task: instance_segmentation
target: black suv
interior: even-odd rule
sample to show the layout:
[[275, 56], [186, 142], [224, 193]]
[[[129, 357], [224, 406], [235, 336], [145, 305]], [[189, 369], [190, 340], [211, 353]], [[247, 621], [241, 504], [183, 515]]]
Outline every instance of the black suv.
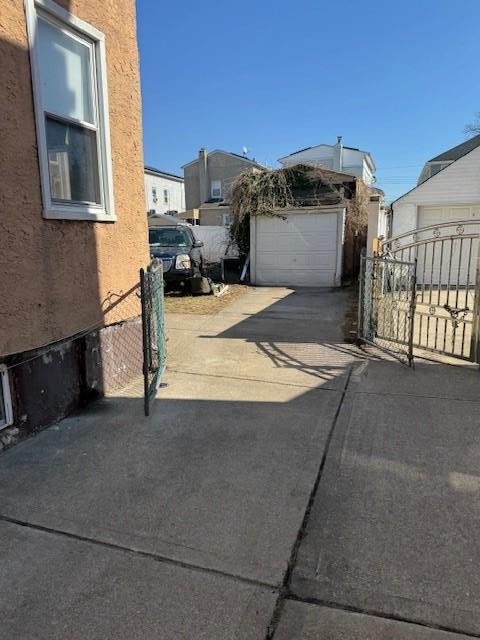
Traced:
[[149, 231], [150, 252], [153, 257], [161, 259], [163, 264], [164, 277], [165, 285], [172, 289], [191, 287], [192, 279], [204, 276], [204, 269], [202, 252], [203, 242], [197, 241], [191, 229], [186, 226], [160, 226], [156, 227], [150, 226]]

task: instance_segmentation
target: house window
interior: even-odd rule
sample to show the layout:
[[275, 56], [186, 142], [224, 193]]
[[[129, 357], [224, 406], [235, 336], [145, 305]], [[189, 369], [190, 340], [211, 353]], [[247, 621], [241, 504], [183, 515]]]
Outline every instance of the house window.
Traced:
[[211, 197], [216, 199], [221, 198], [222, 188], [221, 181], [219, 180], [213, 180], [211, 183]]
[[152, 199], [155, 204], [158, 202], [157, 192], [157, 188], [155, 186], [153, 187], [152, 188]]
[[168, 189], [164, 189], [163, 193], [164, 197], [164, 204], [168, 204], [169, 202], [169, 194]]
[[25, 0], [32, 72], [39, 159], [45, 217], [50, 218], [103, 221], [115, 221], [114, 212], [106, 79], [105, 47], [103, 34], [49, 0]]
[[0, 365], [0, 429], [7, 427], [13, 423], [13, 416], [8, 376], [8, 372], [5, 365]]

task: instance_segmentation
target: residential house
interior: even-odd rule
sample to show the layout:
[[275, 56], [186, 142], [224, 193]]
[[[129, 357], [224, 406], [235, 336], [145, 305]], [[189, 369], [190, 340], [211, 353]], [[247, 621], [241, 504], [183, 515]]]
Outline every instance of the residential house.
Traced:
[[373, 160], [369, 152], [343, 145], [341, 136], [338, 136], [336, 145], [322, 144], [302, 149], [279, 159], [278, 162], [284, 167], [293, 166], [299, 164], [320, 167], [361, 178], [365, 184], [370, 185], [375, 181], [374, 175], [376, 168]]
[[2, 133], [0, 218], [2, 222], [0, 261], [1, 328], [0, 333], [0, 446], [60, 419], [94, 394], [117, 387], [127, 374], [139, 371], [137, 359], [142, 342], [138, 291], [139, 269], [149, 262], [144, 190], [139, 71], [134, 0], [101, 3], [96, 0], [29, 0], [21, 1], [0, 0], [2, 79], [0, 110]]
[[175, 215], [185, 211], [185, 197], [184, 178], [179, 176], [146, 166], [144, 170], [145, 184], [145, 188], [146, 208], [149, 215], [158, 214]]
[[217, 150], [210, 152], [203, 148], [199, 152], [198, 158], [183, 166], [185, 183], [186, 212], [182, 217], [189, 220], [199, 219], [200, 225], [225, 226], [230, 225], [231, 215], [229, 204], [230, 189], [235, 179], [242, 173], [249, 170], [262, 169], [263, 167], [253, 159], [233, 153]]
[[421, 227], [459, 220], [480, 219], [480, 134], [436, 156], [427, 162], [421, 172], [417, 186], [393, 202], [391, 208], [391, 235], [395, 236]]
[[438, 155], [426, 162], [422, 170], [417, 183], [418, 185], [424, 182], [449, 165], [480, 145], [480, 134]]

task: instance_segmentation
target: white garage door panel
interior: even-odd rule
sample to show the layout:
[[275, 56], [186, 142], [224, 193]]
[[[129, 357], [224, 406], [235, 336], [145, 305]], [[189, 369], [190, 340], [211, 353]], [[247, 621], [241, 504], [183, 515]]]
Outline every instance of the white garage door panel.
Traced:
[[285, 219], [274, 217], [256, 217], [255, 252], [255, 282], [259, 284], [297, 286], [332, 286], [336, 285], [338, 217], [340, 212], [331, 210], [325, 213], [296, 213], [286, 214]]
[[272, 285], [301, 286], [333, 286], [335, 274], [335, 271], [323, 271], [319, 272], [310, 270], [297, 270], [293, 275], [291, 269], [277, 269], [269, 274], [268, 280], [264, 281], [257, 279], [257, 284]]
[[279, 251], [292, 251], [292, 236], [295, 235], [295, 245], [298, 251], [318, 251], [331, 249], [332, 245], [332, 240], [336, 235], [336, 230], [332, 231], [325, 230], [325, 233], [312, 232], [309, 237], [305, 234], [291, 233], [265, 233], [257, 235], [257, 241], [264, 247], [274, 247]]
[[261, 268], [295, 268], [299, 269], [306, 268], [312, 268], [331, 269], [332, 263], [335, 264], [336, 252], [318, 252], [305, 254], [287, 253], [282, 255], [278, 252], [266, 253], [262, 254], [257, 260], [257, 265]]
[[480, 223], [480, 205], [475, 206], [461, 206], [435, 207], [419, 206], [418, 213], [418, 226], [421, 227], [428, 226], [445, 222], [461, 220], [479, 219]]

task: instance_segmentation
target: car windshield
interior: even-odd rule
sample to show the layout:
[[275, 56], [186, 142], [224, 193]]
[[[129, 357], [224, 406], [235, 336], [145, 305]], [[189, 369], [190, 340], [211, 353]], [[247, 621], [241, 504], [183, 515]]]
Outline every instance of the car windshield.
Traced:
[[151, 247], [186, 247], [190, 245], [190, 239], [187, 232], [181, 229], [163, 228], [149, 228], [149, 242]]

